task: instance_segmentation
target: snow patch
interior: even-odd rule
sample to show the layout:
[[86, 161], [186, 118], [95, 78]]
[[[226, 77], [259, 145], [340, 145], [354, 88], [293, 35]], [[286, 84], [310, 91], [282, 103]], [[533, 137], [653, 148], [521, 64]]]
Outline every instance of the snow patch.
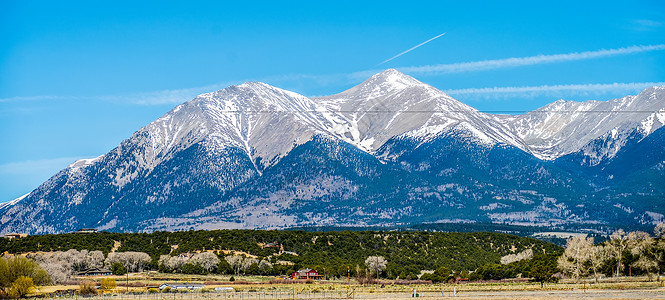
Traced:
[[13, 206], [20, 202], [22, 200], [26, 198], [30, 193], [28, 193], [24, 195], [13, 200], [3, 203], [0, 204], [0, 210]]
[[613, 206], [622, 210], [629, 214], [632, 214], [634, 211], [634, 209], [625, 206], [619, 203], [617, 203], [613, 205]]
[[81, 168], [86, 167], [93, 164], [101, 159], [104, 155], [100, 155], [100, 156], [94, 158], [86, 159], [81, 159], [76, 161], [68, 166], [68, 168], [76, 170], [78, 170]]
[[665, 218], [665, 216], [662, 214], [654, 212], [648, 211], [646, 211], [645, 214], [647, 215], [653, 220], [652, 223], [655, 224], [662, 223]]

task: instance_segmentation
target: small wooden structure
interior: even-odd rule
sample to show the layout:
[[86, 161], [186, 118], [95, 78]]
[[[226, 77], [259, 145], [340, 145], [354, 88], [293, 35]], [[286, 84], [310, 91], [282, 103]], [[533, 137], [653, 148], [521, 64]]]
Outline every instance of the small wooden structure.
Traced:
[[9, 234], [5, 234], [4, 237], [11, 240], [12, 239], [17, 239], [25, 237], [29, 236], [27, 235], [29, 234], [21, 233], [7, 233]]
[[198, 290], [202, 289], [206, 286], [202, 284], [182, 283], [162, 283], [159, 287], [160, 291], [169, 286], [171, 290]]
[[323, 279], [323, 275], [319, 275], [317, 271], [307, 268], [306, 269], [302, 269], [295, 272], [291, 275], [291, 279]]
[[108, 276], [112, 275], [112, 271], [107, 269], [93, 268], [91, 269], [86, 269], [76, 274], [79, 276]]

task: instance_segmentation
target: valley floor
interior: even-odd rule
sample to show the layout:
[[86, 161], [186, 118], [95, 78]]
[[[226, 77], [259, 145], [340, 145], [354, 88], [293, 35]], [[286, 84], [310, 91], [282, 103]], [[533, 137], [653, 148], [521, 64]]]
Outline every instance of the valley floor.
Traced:
[[[648, 281], [644, 278], [636, 277], [626, 277], [617, 282], [608, 279], [596, 285], [590, 281], [586, 283], [578, 283], [566, 282], [545, 284], [542, 288], [539, 283], [519, 282], [521, 283], [497, 282], [457, 284], [395, 285], [390, 284], [364, 285], [353, 283], [347, 286], [346, 281], [319, 281], [309, 284], [277, 284], [268, 282], [269, 277], [238, 278], [243, 282], [227, 283], [207, 281], [205, 291], [193, 291], [164, 293], [156, 292], [151, 293], [144, 287], [121, 287], [85, 299], [107, 300], [132, 299], [157, 300], [212, 299], [372, 299], [412, 299], [415, 291], [419, 298], [438, 299], [508, 299], [512, 300], [531, 299], [665, 299], [665, 281]], [[37, 292], [48, 298], [55, 297], [55, 292], [67, 290], [73, 291], [78, 289], [77, 285], [41, 286]], [[183, 276], [179, 278], [169, 278], [162, 282], [197, 282]], [[62, 296], [58, 299], [80, 299], [78, 292]], [[131, 282], [146, 282], [135, 276], [126, 277]], [[216, 287], [232, 287], [233, 291], [214, 291]], [[156, 280], [148, 283], [152, 287], [158, 284]]]
[[[656, 289], [602, 290], [561, 290], [539, 291], [465, 291], [459, 292], [455, 296], [452, 292], [444, 293], [430, 292], [420, 293], [418, 298], [441, 299], [508, 299], [512, 300], [541, 299], [665, 299], [665, 288]], [[313, 294], [309, 293], [267, 292], [234, 292], [229, 293], [182, 293], [160, 294], [105, 294], [85, 299], [110, 300], [122, 299], [167, 300], [172, 299], [176, 300], [193, 299], [396, 299], [412, 299], [413, 295], [409, 293], [386, 293], [358, 294], [353, 297], [329, 292]], [[73, 295], [58, 298], [61, 299], [78, 299], [82, 297]]]

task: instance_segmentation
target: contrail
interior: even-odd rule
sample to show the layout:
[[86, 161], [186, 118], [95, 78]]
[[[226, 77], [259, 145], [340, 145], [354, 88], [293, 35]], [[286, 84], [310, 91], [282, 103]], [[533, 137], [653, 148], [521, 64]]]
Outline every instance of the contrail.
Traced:
[[409, 52], [430, 42], [446, 34], [445, 32], [443, 33], [438, 35], [411, 48], [392, 57], [378, 64], [377, 66], [383, 64], [392, 60]]
[[535, 65], [585, 60], [608, 57], [638, 53], [653, 51], [660, 51], [665, 50], [665, 44], [659, 44], [655, 45], [638, 45], [627, 47], [611, 49], [604, 49], [589, 51], [547, 55], [540, 55], [524, 57], [515, 57], [502, 59], [488, 60], [447, 64], [442, 64], [396, 68], [399, 70], [410, 74], [435, 75], [489, 70], [532, 65]]
[[518, 97], [521, 98], [533, 98], [538, 96], [557, 97], [568, 97], [581, 96], [588, 97], [614, 93], [623, 95], [627, 93], [637, 93], [649, 87], [665, 85], [665, 82], [630, 82], [626, 83], [584, 84], [549, 85], [533, 86], [492, 87], [482, 88], [451, 89], [443, 91], [454, 96], [462, 96], [467, 100], [497, 99], [500, 98], [510, 99]]

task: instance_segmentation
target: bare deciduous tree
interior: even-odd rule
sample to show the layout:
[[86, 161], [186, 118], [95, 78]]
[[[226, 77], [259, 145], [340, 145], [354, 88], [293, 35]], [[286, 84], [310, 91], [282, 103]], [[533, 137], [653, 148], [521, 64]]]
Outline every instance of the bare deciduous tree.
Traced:
[[104, 261], [104, 254], [100, 251], [94, 251], [70, 249], [70, 250], [64, 252], [60, 251], [50, 252], [42, 252], [29, 255], [31, 259], [35, 260], [49, 275], [55, 283], [59, 283], [68, 279], [75, 273], [84, 271], [89, 269], [102, 268]]
[[225, 259], [233, 269], [236, 275], [238, 275], [244, 259], [244, 257], [237, 255], [232, 255], [230, 256], [226, 256]]
[[174, 270], [176, 271], [181, 269], [183, 265], [187, 264], [188, 258], [181, 255], [175, 256], [166, 255], [162, 255], [161, 257], [160, 255], [160, 264], [164, 266], [167, 270]]
[[589, 238], [581, 236], [574, 236], [567, 240], [566, 248], [562, 256], [559, 257], [558, 262], [559, 268], [565, 273], [572, 275], [578, 282], [580, 277], [585, 275], [589, 270], [584, 265], [589, 259], [593, 245], [593, 238]]
[[105, 261], [105, 264], [110, 267], [115, 263], [118, 262], [125, 266], [129, 272], [140, 272], [144, 270], [144, 267], [152, 260], [148, 254], [141, 252], [112, 252], [114, 253], [109, 253]]
[[529, 259], [533, 257], [533, 250], [531, 249], [527, 249], [517, 254], [510, 254], [502, 257], [501, 260], [501, 264], [507, 264], [518, 261], [526, 259]]
[[370, 256], [365, 260], [365, 264], [367, 265], [369, 269], [373, 270], [377, 275], [377, 280], [380, 272], [386, 268], [387, 262], [385, 258], [381, 256]]
[[600, 274], [599, 271], [602, 266], [611, 254], [611, 249], [607, 246], [597, 245], [599, 246], [592, 246], [590, 250], [588, 262], [589, 262], [589, 266], [594, 276], [595, 282], [598, 283]]
[[258, 264], [258, 260], [254, 258], [248, 257], [250, 258], [245, 258], [242, 262], [240, 268], [243, 272], [243, 273], [249, 269], [254, 263]]
[[628, 234], [628, 244], [631, 254], [638, 256], [637, 260], [630, 265], [646, 272], [650, 282], [653, 276], [653, 273], [658, 271], [658, 260], [659, 256], [657, 254], [655, 240], [648, 233], [640, 231], [636, 231]]
[[663, 223], [661, 222], [656, 225], [654, 229], [654, 233], [655, 237], [660, 238], [662, 238], [665, 234], [665, 223]]
[[61, 283], [69, 279], [72, 274], [71, 269], [68, 268], [63, 264], [56, 262], [43, 262], [39, 264], [47, 273], [51, 279], [53, 283]]
[[265, 260], [261, 260], [258, 265], [261, 270], [265, 272], [268, 269], [272, 269], [273, 265], [269, 261]]
[[627, 236], [623, 229], [620, 229], [611, 234], [610, 239], [611, 251], [612, 257], [616, 259], [617, 262], [615, 275], [618, 279], [622, 266], [623, 251], [625, 251], [627, 244]]
[[[87, 269], [92, 269], [101, 268], [105, 265], [104, 264], [105, 257], [102, 251], [89, 251], [85, 257], [85, 264]], [[84, 249], [82, 252], [85, 251]]]
[[215, 267], [217, 267], [220, 261], [218, 257], [214, 253], [206, 252], [201, 252], [203, 253], [198, 253], [192, 256], [191, 260], [190, 258], [190, 263], [201, 266], [204, 269], [208, 272], [212, 271]]

